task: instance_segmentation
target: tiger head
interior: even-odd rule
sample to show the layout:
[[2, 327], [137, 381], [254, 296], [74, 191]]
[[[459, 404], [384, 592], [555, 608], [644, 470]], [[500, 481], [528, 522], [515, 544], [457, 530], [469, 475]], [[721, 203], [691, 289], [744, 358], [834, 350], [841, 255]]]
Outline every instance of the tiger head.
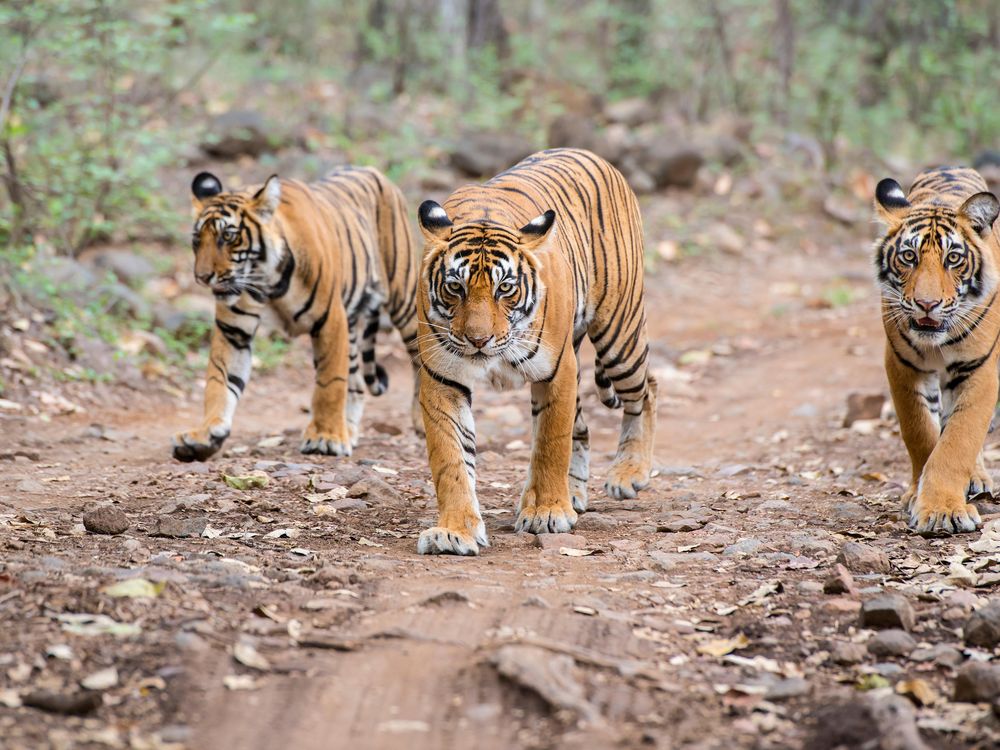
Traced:
[[997, 271], [992, 253], [988, 245], [993, 224], [1000, 210], [1000, 202], [992, 193], [982, 192], [972, 195], [958, 208], [936, 203], [911, 204], [898, 183], [891, 179], [883, 179], [876, 188], [876, 210], [888, 229], [879, 241], [876, 259], [884, 309], [889, 320], [916, 333], [924, 343], [934, 345], [945, 339], [950, 331], [964, 329], [971, 325], [997, 282]]
[[425, 201], [418, 210], [419, 222], [426, 241], [422, 280], [428, 292], [428, 320], [433, 338], [453, 354], [480, 361], [498, 357], [514, 361], [523, 347], [523, 339], [531, 325], [545, 291], [540, 277], [541, 259], [555, 236], [555, 211], [547, 211], [519, 229], [514, 222], [494, 218], [455, 226], [443, 208], [433, 201]]
[[195, 261], [194, 275], [198, 282], [210, 288], [217, 299], [227, 303], [247, 291], [257, 297], [263, 297], [271, 270], [269, 264], [277, 263], [276, 252], [268, 253], [269, 248], [281, 248], [280, 237], [273, 221], [281, 199], [281, 184], [276, 175], [270, 177], [258, 191], [224, 192], [221, 181], [211, 173], [201, 172], [192, 181], [192, 200], [195, 218], [192, 239]]

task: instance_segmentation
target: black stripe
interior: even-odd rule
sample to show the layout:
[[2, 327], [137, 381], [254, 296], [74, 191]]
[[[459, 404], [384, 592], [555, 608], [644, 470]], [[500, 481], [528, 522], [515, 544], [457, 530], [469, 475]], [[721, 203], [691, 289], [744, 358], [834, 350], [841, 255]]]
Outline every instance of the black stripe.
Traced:
[[472, 397], [471, 390], [462, 384], [447, 378], [437, 373], [424, 364], [423, 367], [425, 372], [429, 375], [436, 381], [448, 387], [459, 391], [464, 397], [467, 403], [471, 405], [472, 401]]

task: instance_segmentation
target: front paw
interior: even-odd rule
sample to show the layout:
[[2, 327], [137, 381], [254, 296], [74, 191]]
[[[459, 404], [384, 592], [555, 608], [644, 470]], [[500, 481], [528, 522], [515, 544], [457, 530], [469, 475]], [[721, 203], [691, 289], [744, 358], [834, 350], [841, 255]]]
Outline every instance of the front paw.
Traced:
[[175, 459], [183, 462], [204, 461], [220, 450], [222, 445], [230, 433], [229, 428], [223, 425], [218, 425], [207, 430], [199, 429], [175, 434], [172, 439], [172, 452]]
[[426, 529], [419, 535], [417, 548], [418, 554], [426, 555], [435, 554], [450, 554], [468, 556], [475, 556], [479, 554], [480, 547], [488, 547], [489, 545], [483, 521], [477, 518], [473, 518], [461, 528], [452, 528], [441, 526], [437, 526]]
[[966, 503], [965, 495], [931, 491], [925, 488], [909, 504], [906, 510], [909, 528], [921, 534], [958, 533], [975, 531], [981, 523], [978, 511], [974, 505]]
[[517, 519], [514, 526], [516, 532], [522, 531], [536, 534], [569, 532], [575, 527], [578, 517], [577, 513], [569, 499], [551, 502], [539, 501], [533, 501], [535, 496], [533, 491], [527, 491], [521, 503]]
[[352, 455], [352, 443], [350, 434], [346, 427], [338, 433], [334, 431], [324, 431], [319, 429], [311, 423], [305, 430], [299, 452], [306, 454], [320, 454], [344, 457]]
[[638, 457], [624, 455], [616, 460], [609, 470], [605, 484], [605, 490], [609, 497], [618, 500], [635, 498], [640, 490], [649, 485], [650, 465]]
[[973, 498], [982, 493], [988, 493], [992, 494], [994, 487], [992, 479], [987, 471], [983, 467], [977, 466], [973, 473], [968, 486], [967, 493], [967, 498]]
[[578, 513], [582, 513], [586, 511], [588, 506], [588, 490], [586, 481], [576, 479], [571, 476], [569, 481], [572, 507]]

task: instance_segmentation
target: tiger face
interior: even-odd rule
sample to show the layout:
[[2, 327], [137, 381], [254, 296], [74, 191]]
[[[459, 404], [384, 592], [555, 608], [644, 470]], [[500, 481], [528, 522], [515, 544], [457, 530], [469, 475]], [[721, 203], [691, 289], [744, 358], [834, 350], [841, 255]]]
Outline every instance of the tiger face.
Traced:
[[419, 221], [427, 243], [424, 264], [424, 288], [428, 290], [428, 323], [432, 329], [430, 335], [440, 347], [451, 354], [484, 364], [495, 358], [516, 363], [526, 345], [525, 339], [537, 312], [544, 290], [539, 274], [541, 257], [554, 235], [555, 212], [550, 210], [518, 229], [491, 220], [454, 226], [441, 206], [431, 200], [420, 205]]
[[260, 300], [265, 297], [270, 264], [278, 259], [269, 256], [268, 248], [277, 247], [273, 222], [281, 197], [281, 183], [274, 175], [255, 193], [224, 192], [220, 180], [210, 173], [202, 172], [196, 176], [192, 184], [192, 200], [195, 216], [192, 239], [195, 262], [194, 274], [197, 281], [211, 289], [217, 300], [229, 305], [247, 291]]
[[909, 329], [926, 345], [936, 345], [947, 339], [951, 333], [969, 326], [997, 283], [995, 262], [986, 246], [986, 241], [1000, 208], [997, 198], [990, 193], [982, 192], [971, 196], [958, 209], [942, 204], [911, 205], [897, 182], [886, 178], [876, 188], [876, 206], [888, 230], [879, 242], [876, 259], [884, 309], [888, 321]]

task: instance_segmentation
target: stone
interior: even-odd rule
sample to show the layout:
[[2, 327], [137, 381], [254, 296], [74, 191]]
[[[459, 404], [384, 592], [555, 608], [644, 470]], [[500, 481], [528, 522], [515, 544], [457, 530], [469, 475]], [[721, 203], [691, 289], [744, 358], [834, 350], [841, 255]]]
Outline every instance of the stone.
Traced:
[[201, 149], [210, 156], [223, 159], [234, 159], [241, 156], [257, 157], [271, 148], [270, 134], [271, 128], [260, 113], [249, 110], [231, 110], [215, 117], [207, 134], [200, 145]]
[[780, 680], [770, 686], [765, 695], [765, 699], [771, 701], [779, 701], [802, 696], [808, 694], [810, 690], [809, 684], [805, 679], [797, 677], [793, 677]]
[[148, 280], [157, 276], [156, 268], [149, 260], [140, 255], [126, 250], [104, 249], [86, 255], [83, 259], [102, 272], [110, 271], [123, 283], [133, 287], [141, 286]]
[[919, 648], [911, 652], [909, 655], [910, 660], [917, 662], [924, 662], [933, 661], [934, 663], [945, 667], [956, 668], [963, 663], [964, 657], [958, 649], [946, 644], [938, 644], [929, 648]]
[[994, 599], [984, 606], [974, 611], [965, 624], [963, 631], [965, 643], [969, 645], [992, 649], [1000, 642], [1000, 600]]
[[207, 517], [203, 516], [187, 517], [169, 515], [158, 518], [150, 535], [159, 537], [182, 538], [200, 537], [207, 525]]
[[887, 594], [862, 602], [860, 622], [863, 627], [882, 629], [900, 628], [904, 630], [911, 630], [915, 624], [916, 620], [915, 612], [907, 599], [899, 594]]
[[709, 518], [705, 515], [695, 515], [676, 512], [667, 514], [663, 518], [656, 520], [656, 531], [673, 533], [695, 531], [701, 528], [708, 523]]
[[836, 563], [843, 565], [846, 569], [854, 573], [887, 573], [891, 571], [891, 564], [887, 556], [881, 551], [867, 545], [857, 542], [848, 542], [843, 545], [836, 559]]
[[722, 555], [726, 557], [737, 556], [747, 556], [752, 555], [759, 551], [763, 545], [762, 540], [752, 538], [744, 539], [728, 546], [723, 550]]
[[849, 698], [845, 701], [824, 701], [814, 713], [812, 733], [801, 746], [816, 750], [833, 750], [837, 748], [864, 748], [872, 750], [930, 750], [930, 746], [923, 741], [917, 726], [913, 706], [904, 698], [894, 695], [885, 696], [871, 693]]
[[867, 650], [863, 644], [848, 642], [838, 642], [832, 649], [830, 659], [833, 663], [841, 665], [847, 665], [859, 663], [863, 661], [867, 654]]
[[960, 702], [991, 702], [1000, 696], [1000, 667], [993, 664], [982, 662], [969, 662], [959, 670], [955, 680], [953, 700]]
[[843, 427], [849, 427], [857, 421], [880, 418], [885, 401], [885, 396], [881, 393], [863, 393], [853, 392], [847, 396], [847, 411], [843, 423]]
[[868, 641], [867, 648], [868, 652], [877, 657], [906, 656], [916, 648], [916, 641], [906, 631], [898, 629], [889, 629], [878, 632]]
[[578, 534], [564, 533], [547, 533], [536, 535], [534, 539], [534, 546], [538, 547], [544, 550], [557, 550], [562, 547], [577, 549], [583, 549], [587, 547], [587, 539], [583, 536]]
[[82, 519], [85, 530], [95, 534], [116, 535], [124, 533], [130, 526], [130, 522], [126, 514], [118, 507], [111, 505], [102, 505], [85, 512]]
[[688, 564], [698, 562], [712, 564], [718, 562], [718, 557], [712, 553], [706, 552], [678, 553], [672, 553], [655, 550], [649, 553], [653, 569], [663, 571], [668, 571], [680, 565]]
[[657, 188], [673, 187], [692, 188], [695, 184], [698, 172], [704, 162], [704, 157], [696, 148], [688, 146], [678, 146], [673, 139], [659, 138], [648, 145], [639, 161], [643, 166], [645, 172], [649, 174]]
[[361, 498], [372, 504], [384, 506], [402, 503], [402, 496], [395, 488], [377, 477], [366, 477], [348, 487], [347, 498]]
[[467, 131], [459, 136], [456, 142], [452, 145], [449, 159], [451, 166], [470, 177], [489, 177], [512, 166], [536, 150], [533, 144], [511, 133], [482, 131]]
[[632, 128], [653, 121], [656, 117], [656, 111], [648, 99], [644, 97], [632, 97], [609, 103], [604, 109], [604, 116], [611, 123], [622, 124]]
[[836, 564], [832, 573], [825, 581], [822, 589], [824, 593], [831, 594], [849, 594], [855, 597], [858, 593], [854, 579], [850, 572], [843, 564]]

